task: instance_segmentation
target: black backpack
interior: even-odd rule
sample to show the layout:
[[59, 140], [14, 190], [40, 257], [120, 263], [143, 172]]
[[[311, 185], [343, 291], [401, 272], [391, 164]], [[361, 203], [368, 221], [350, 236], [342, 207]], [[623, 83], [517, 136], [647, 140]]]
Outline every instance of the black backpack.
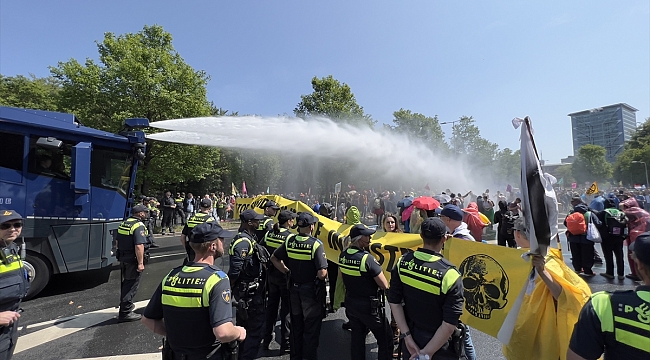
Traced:
[[619, 237], [624, 237], [627, 224], [627, 220], [624, 212], [614, 208], [608, 208], [604, 210], [605, 214], [605, 223], [609, 235]]

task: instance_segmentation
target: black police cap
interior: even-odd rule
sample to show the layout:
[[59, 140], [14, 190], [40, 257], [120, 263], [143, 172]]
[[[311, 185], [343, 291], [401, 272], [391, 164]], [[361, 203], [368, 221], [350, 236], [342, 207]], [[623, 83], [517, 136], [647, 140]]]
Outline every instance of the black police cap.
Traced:
[[279, 210], [280, 209], [279, 205], [275, 202], [271, 200], [269, 200], [261, 207], [264, 209], [268, 207], [270, 207], [275, 210]]
[[240, 218], [242, 222], [245, 222], [253, 220], [260, 220], [265, 219], [263, 215], [256, 212], [252, 209], [249, 209], [244, 211], [240, 214]]
[[283, 224], [287, 222], [288, 220], [295, 219], [297, 216], [297, 214], [291, 211], [287, 210], [282, 210], [278, 216], [278, 222], [279, 224]]
[[318, 222], [318, 218], [317, 218], [310, 213], [306, 212], [302, 212], [298, 214], [297, 219], [297, 226], [300, 227], [307, 227]]
[[195, 243], [203, 243], [215, 240], [218, 238], [224, 238], [234, 236], [231, 232], [224, 229], [216, 222], [205, 222], [194, 227], [192, 231], [192, 235], [190, 238], [190, 242]]
[[140, 205], [136, 205], [131, 209], [131, 213], [134, 214], [141, 212], [148, 212], [149, 210], [146, 206], [142, 205], [138, 204]]
[[0, 209], [0, 223], [2, 223], [13, 220], [22, 219], [22, 217], [20, 214], [13, 210], [6, 210], [2, 209], [1, 211]]
[[430, 239], [441, 239], [447, 232], [447, 227], [441, 219], [437, 217], [429, 217], [422, 222], [421, 229], [421, 233], [425, 238]]
[[369, 236], [375, 233], [377, 231], [375, 230], [367, 227], [366, 225], [362, 224], [356, 224], [351, 228], [350, 233], [350, 238], [353, 238], [364, 235], [365, 236]]

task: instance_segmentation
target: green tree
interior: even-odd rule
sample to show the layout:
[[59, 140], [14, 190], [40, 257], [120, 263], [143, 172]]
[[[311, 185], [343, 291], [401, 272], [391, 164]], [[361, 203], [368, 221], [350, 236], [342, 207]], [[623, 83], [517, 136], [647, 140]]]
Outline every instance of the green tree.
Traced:
[[[112, 132], [120, 130], [123, 120], [130, 117], [145, 117], [152, 121], [210, 115], [211, 109], [206, 96], [206, 84], [210, 79], [204, 71], [196, 71], [186, 63], [172, 45], [172, 36], [160, 26], [144, 26], [143, 31], [116, 36], [112, 33], [105, 33], [103, 41], [97, 44], [99, 55], [99, 64], [88, 58], [83, 65], [73, 58], [50, 68], [51, 73], [62, 85], [59, 101], [59, 107], [75, 114], [89, 126]], [[139, 179], [145, 193], [151, 190], [161, 190], [169, 185], [200, 180], [217, 174], [218, 150], [213, 148], [155, 142], [148, 142], [147, 155]]]
[[394, 112], [393, 126], [387, 125], [389, 129], [398, 133], [408, 136], [409, 139], [415, 139], [419, 141], [433, 149], [441, 149], [448, 150], [448, 146], [444, 139], [444, 134], [438, 120], [437, 115], [433, 117], [429, 117], [419, 113], [414, 113], [409, 110], [402, 109]]
[[637, 128], [630, 141], [626, 143], [624, 151], [617, 157], [614, 166], [613, 176], [616, 181], [627, 185], [640, 184], [646, 183], [645, 166], [641, 163], [633, 163], [632, 161], [644, 162], [650, 165], [650, 118], [646, 118], [645, 122]]
[[519, 184], [521, 180], [521, 168], [520, 149], [513, 152], [510, 148], [505, 148], [497, 152], [495, 159], [495, 165], [494, 167], [496, 179], [504, 183], [515, 184]]
[[[629, 148], [625, 150], [618, 156], [614, 165], [613, 177], [617, 182], [619, 181], [627, 185], [642, 184], [646, 184], [646, 167], [650, 162], [650, 144], [647, 144], [641, 148]], [[645, 166], [640, 162], [646, 162]]]
[[497, 155], [498, 148], [498, 144], [489, 141], [481, 137], [479, 128], [475, 124], [473, 117], [462, 116], [452, 127], [452, 136], [450, 140], [451, 150], [460, 155], [465, 156], [472, 162], [481, 166], [486, 166], [490, 165]]
[[606, 149], [598, 145], [588, 144], [583, 146], [579, 149], [575, 160], [572, 166], [572, 173], [577, 182], [582, 183], [596, 181], [604, 181], [609, 180], [612, 176], [612, 165], [606, 161]]
[[571, 184], [576, 181], [573, 175], [572, 165], [570, 164], [565, 164], [567, 165], [562, 165], [558, 166], [555, 170], [555, 176], [558, 181], [563, 178], [563, 187], [570, 187]]
[[625, 144], [625, 149], [641, 149], [646, 146], [650, 144], [650, 117], [645, 120], [643, 124], [637, 127], [636, 131], [632, 135], [630, 141]]
[[19, 74], [13, 77], [0, 75], [0, 105], [51, 111], [57, 111], [58, 107], [57, 100], [60, 88], [59, 83], [56, 79], [52, 77], [38, 78], [31, 73], [29, 78]]
[[308, 95], [301, 95], [301, 101], [294, 110], [294, 114], [298, 117], [306, 119], [310, 117], [321, 116], [326, 117], [336, 122], [341, 122], [356, 125], [363, 125], [374, 126], [375, 122], [370, 115], [364, 113], [363, 107], [357, 104], [356, 99], [349, 86], [334, 79], [332, 75], [320, 79], [316, 77], [312, 77], [312, 84], [313, 92]]

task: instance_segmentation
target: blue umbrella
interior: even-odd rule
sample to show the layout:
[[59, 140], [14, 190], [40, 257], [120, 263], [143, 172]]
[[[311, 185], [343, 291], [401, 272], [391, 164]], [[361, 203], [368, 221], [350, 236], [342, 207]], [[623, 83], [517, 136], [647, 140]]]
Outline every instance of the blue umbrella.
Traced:
[[405, 208], [409, 207], [412, 203], [413, 201], [413, 197], [409, 196], [402, 199], [397, 203], [397, 207]]

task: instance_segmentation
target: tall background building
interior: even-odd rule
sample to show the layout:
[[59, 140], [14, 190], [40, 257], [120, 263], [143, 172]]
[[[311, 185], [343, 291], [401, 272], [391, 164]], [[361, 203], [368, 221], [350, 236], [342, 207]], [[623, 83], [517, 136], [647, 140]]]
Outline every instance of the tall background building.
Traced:
[[571, 117], [574, 155], [577, 155], [578, 150], [584, 145], [591, 144], [603, 146], [606, 150], [606, 159], [610, 162], [614, 162], [616, 158], [623, 150], [625, 142], [629, 141], [633, 132], [636, 130], [636, 109], [625, 103], [616, 104], [568, 114]]

